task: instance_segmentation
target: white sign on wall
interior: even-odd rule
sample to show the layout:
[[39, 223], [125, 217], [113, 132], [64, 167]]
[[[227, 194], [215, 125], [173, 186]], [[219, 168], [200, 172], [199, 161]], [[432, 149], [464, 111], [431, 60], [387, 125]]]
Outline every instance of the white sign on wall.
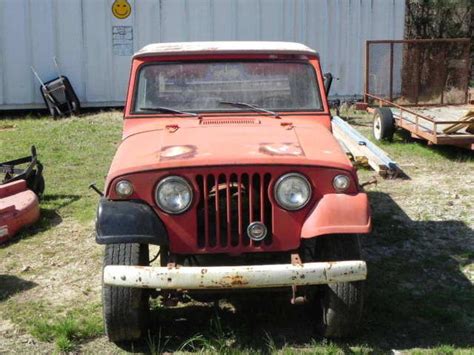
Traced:
[[133, 26], [112, 26], [112, 38], [113, 54], [119, 56], [129, 56], [133, 55], [134, 51], [133, 44]]

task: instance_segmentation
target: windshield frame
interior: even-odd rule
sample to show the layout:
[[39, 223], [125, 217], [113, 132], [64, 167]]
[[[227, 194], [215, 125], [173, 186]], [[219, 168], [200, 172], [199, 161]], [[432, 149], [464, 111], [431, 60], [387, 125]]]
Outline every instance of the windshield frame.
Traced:
[[[212, 60], [208, 59], [204, 59], [160, 61], [156, 60], [144, 62], [139, 64], [135, 71], [134, 78], [135, 76], [131, 101], [131, 105], [129, 109], [129, 113], [134, 116], [138, 116], [163, 115], [163, 113], [154, 113], [139, 111], [135, 109], [141, 72], [145, 67], [155, 65], [183, 64], [208, 63], [227, 63], [232, 62], [255, 63], [260, 63], [264, 62], [273, 63], [295, 63], [309, 66], [314, 74], [316, 94], [320, 104], [320, 109], [310, 109], [306, 108], [302, 109], [285, 109], [281, 110], [276, 108], [264, 108], [281, 114], [290, 113], [315, 113], [320, 114], [326, 112], [317, 70], [314, 67], [310, 61], [306, 59], [271, 59], [267, 58], [263, 59], [248, 59], [236, 58], [234, 59], [226, 58], [224, 59], [216, 59]], [[223, 113], [228, 114], [236, 114], [247, 113], [259, 114], [253, 110], [241, 108], [243, 109], [202, 110], [186, 110], [190, 112], [200, 114], [206, 113], [211, 114], [219, 114]]]

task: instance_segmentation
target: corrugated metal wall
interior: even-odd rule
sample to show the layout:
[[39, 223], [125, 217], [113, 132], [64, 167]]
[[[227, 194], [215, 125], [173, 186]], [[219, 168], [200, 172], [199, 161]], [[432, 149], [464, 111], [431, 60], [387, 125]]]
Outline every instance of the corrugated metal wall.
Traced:
[[0, 109], [42, 106], [42, 100], [30, 66], [34, 66], [44, 80], [57, 76], [52, 59], [56, 55], [63, 73], [69, 77], [84, 106], [120, 105], [124, 98], [130, 63], [130, 53], [151, 42], [211, 40], [278, 40], [302, 42], [320, 52], [324, 71], [329, 71], [339, 78], [334, 84], [331, 94], [344, 96], [361, 94], [363, 89], [364, 42], [368, 39], [403, 39], [405, 0], [128, 0], [132, 10], [130, 17], [121, 20], [114, 17], [111, 10], [114, 0], [0, 0]]

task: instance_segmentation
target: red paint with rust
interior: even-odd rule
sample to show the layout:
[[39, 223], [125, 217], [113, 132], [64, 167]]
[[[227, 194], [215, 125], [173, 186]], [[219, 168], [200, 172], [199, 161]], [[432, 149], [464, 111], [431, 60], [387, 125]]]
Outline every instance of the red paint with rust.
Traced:
[[27, 188], [25, 179], [12, 182], [0, 186], [0, 243], [5, 242], [16, 234], [21, 229], [24, 227], [32, 224], [38, 220], [40, 215], [40, 211], [38, 199], [35, 193]]
[[[151, 206], [164, 223], [169, 235], [171, 252], [186, 254], [213, 253], [239, 254], [245, 252], [285, 251], [297, 249], [302, 238], [309, 238], [325, 234], [342, 233], [368, 233], [371, 228], [370, 210], [366, 194], [360, 190], [355, 170], [331, 132], [331, 117], [325, 92], [321, 90], [322, 111], [310, 111], [278, 112], [281, 119], [255, 112], [200, 112], [200, 118], [158, 113], [135, 114], [132, 109], [134, 103], [138, 72], [143, 65], [159, 62], [203, 62], [229, 60], [296, 60], [309, 63], [315, 70], [318, 88], [325, 88], [318, 55], [296, 56], [270, 53], [234, 54], [210, 54], [153, 56], [135, 57], [132, 63], [128, 93], [124, 113], [123, 139], [118, 148], [108, 173], [105, 196], [110, 199], [121, 199], [115, 194], [114, 187], [117, 181], [125, 179], [133, 184], [135, 193], [127, 199], [136, 199], [144, 201]], [[260, 211], [264, 218], [265, 204], [271, 204], [271, 212], [268, 217], [272, 236], [271, 243], [253, 242], [245, 243], [245, 218], [240, 211], [234, 222], [229, 212], [232, 202], [228, 197], [225, 205], [216, 204], [216, 212], [233, 230], [228, 232], [226, 244], [217, 239], [215, 245], [209, 245], [209, 211], [205, 208], [205, 216], [199, 216], [198, 204], [209, 208], [198, 181], [209, 174], [222, 177], [230, 187], [233, 177], [258, 176], [261, 191], [255, 196], [249, 195], [250, 203], [256, 198], [261, 202]], [[191, 208], [180, 215], [170, 215], [160, 210], [154, 200], [154, 190], [159, 180], [170, 175], [178, 175], [185, 178], [193, 187], [194, 197]], [[283, 210], [274, 200], [273, 189], [276, 179], [288, 172], [302, 173], [310, 182], [313, 192], [311, 200], [303, 209], [296, 211]], [[344, 174], [351, 178], [351, 187], [344, 193], [337, 193], [332, 185], [332, 179], [338, 174]], [[232, 233], [238, 235], [233, 246], [230, 238]], [[241, 199], [236, 206], [241, 212]], [[199, 219], [204, 219], [202, 229]], [[239, 182], [238, 194], [242, 193]], [[262, 182], [268, 177], [268, 183]]]

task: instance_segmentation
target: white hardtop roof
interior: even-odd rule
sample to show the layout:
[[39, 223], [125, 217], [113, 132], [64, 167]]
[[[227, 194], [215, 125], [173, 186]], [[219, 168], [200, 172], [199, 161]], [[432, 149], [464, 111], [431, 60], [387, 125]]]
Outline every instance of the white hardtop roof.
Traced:
[[303, 44], [292, 42], [262, 41], [210, 41], [206, 42], [185, 42], [163, 43], [155, 43], [147, 45], [134, 54], [134, 58], [140, 57], [153, 56], [185, 55], [206, 54], [212, 53], [216, 54], [257, 53], [280, 54], [318, 55], [315, 51]]

